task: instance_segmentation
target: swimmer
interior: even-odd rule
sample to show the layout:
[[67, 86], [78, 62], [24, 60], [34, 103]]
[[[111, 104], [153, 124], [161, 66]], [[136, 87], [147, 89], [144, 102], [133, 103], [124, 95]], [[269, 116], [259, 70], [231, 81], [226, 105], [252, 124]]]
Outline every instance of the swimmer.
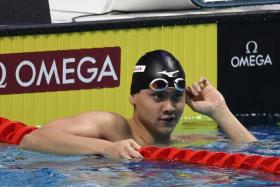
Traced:
[[230, 111], [221, 93], [215, 88], [211, 84], [207, 79], [203, 77], [193, 84], [186, 87], [184, 70], [177, 59], [173, 55], [166, 51], [162, 50], [156, 50], [147, 53], [140, 58], [133, 70], [129, 102], [134, 106], [134, 113], [130, 120], [118, 114], [109, 112], [86, 112], [73, 117], [64, 118], [55, 120], [48, 123], [42, 127], [23, 137], [19, 145], [21, 148], [44, 152], [60, 154], [95, 154], [104, 155], [115, 158], [137, 159], [142, 157], [138, 151], [143, 146], [151, 145], [170, 141], [172, 132], [180, 118], [185, 107], [189, 106], [192, 110], [211, 117], [231, 140], [248, 142], [257, 140], [237, 119]]

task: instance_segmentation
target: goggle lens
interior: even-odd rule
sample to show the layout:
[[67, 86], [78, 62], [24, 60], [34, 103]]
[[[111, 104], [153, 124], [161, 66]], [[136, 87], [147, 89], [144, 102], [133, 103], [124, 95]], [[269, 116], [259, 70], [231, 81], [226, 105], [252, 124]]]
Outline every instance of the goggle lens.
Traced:
[[179, 78], [174, 81], [175, 87], [176, 89], [180, 91], [184, 91], [185, 89], [185, 80], [181, 78]]
[[[162, 91], [166, 89], [169, 85], [168, 81], [162, 78], [156, 78], [158, 79], [154, 79], [150, 84], [149, 87], [154, 91]], [[185, 80], [182, 78], [177, 78], [174, 82], [174, 87], [179, 91], [184, 91], [185, 89]]]
[[157, 91], [161, 91], [165, 90], [168, 86], [168, 82], [164, 79], [162, 79], [158, 78], [160, 79], [155, 79], [151, 82], [149, 86], [152, 90]]

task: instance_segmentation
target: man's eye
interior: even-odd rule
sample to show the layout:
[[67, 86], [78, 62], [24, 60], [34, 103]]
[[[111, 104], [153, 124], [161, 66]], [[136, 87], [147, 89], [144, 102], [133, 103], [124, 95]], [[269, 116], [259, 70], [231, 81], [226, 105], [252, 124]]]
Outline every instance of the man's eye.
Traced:
[[172, 98], [173, 101], [178, 101], [182, 98], [183, 94], [179, 93], [175, 94], [174, 94]]
[[156, 100], [163, 100], [164, 99], [164, 95], [162, 94], [155, 94], [154, 97]]

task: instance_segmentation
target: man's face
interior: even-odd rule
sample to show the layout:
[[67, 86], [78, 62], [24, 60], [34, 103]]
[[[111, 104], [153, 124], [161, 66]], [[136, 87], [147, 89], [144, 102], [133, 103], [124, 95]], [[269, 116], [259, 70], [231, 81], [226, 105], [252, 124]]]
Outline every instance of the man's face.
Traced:
[[150, 89], [144, 89], [139, 92], [133, 96], [133, 99], [135, 107], [135, 116], [139, 122], [143, 124], [153, 135], [161, 137], [169, 137], [171, 133], [175, 127], [182, 114], [185, 104], [185, 93], [181, 91], [178, 91], [174, 88], [169, 88], [163, 91], [157, 92]]

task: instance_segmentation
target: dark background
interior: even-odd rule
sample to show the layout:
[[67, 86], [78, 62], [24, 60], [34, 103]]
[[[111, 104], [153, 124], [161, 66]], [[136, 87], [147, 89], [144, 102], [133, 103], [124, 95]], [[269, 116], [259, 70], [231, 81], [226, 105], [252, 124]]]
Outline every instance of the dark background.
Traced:
[[[280, 112], [280, 41], [280, 21], [260, 21], [258, 22], [240, 22], [218, 23], [218, 88], [224, 96], [229, 106], [233, 113], [238, 115], [243, 114], [250, 114], [254, 113], [259, 116], [272, 117], [277, 117]], [[233, 68], [231, 65], [231, 58], [235, 56], [242, 57], [255, 54], [246, 54], [246, 43], [251, 40], [256, 41], [258, 45], [258, 51], [256, 55], [262, 54], [264, 57], [269, 54], [273, 65]], [[251, 46], [251, 52], [253, 50]]]
[[9, 25], [28, 24], [26, 25], [35, 24], [42, 24], [51, 23], [50, 12], [49, 7], [48, 0], [0, 0], [0, 25]]

